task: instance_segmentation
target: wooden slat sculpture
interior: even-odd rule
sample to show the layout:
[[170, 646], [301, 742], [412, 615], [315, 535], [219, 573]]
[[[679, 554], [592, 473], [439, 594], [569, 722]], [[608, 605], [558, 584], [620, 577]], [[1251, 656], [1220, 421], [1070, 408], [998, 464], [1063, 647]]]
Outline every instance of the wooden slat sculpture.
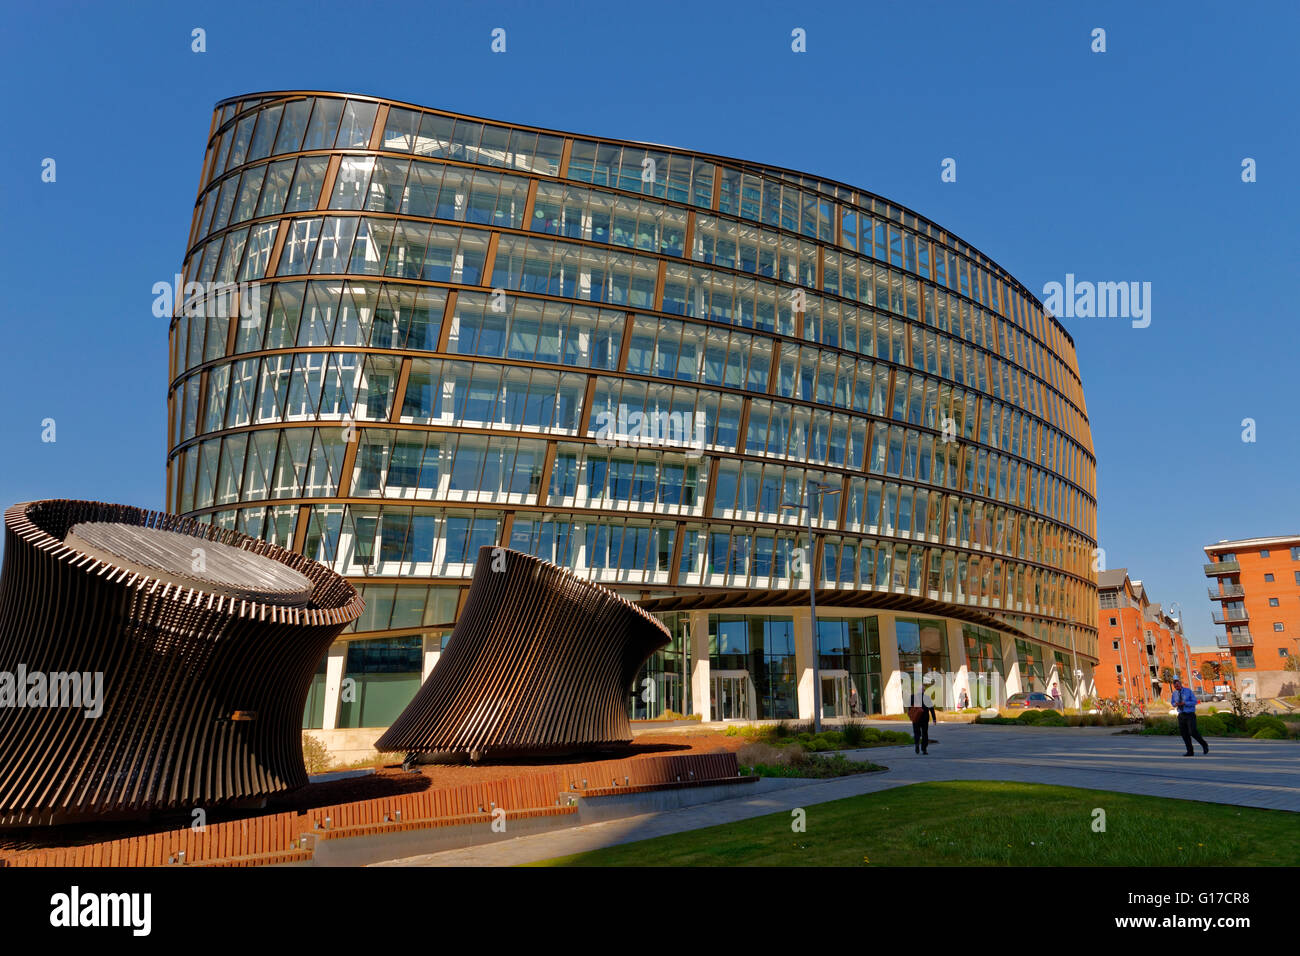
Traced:
[[346, 580], [314, 561], [249, 536], [159, 512], [88, 501], [47, 500], [14, 505], [5, 512], [5, 551], [0, 583], [0, 826], [56, 823], [254, 800], [307, 783], [301, 749], [302, 714], [313, 673], [338, 632], [359, 616], [365, 603]]
[[473, 760], [514, 755], [571, 753], [630, 743], [632, 736], [627, 713], [627, 696], [641, 664], [671, 638], [666, 628], [651, 615], [606, 588], [580, 579], [569, 571], [526, 554], [502, 548], [481, 548], [470, 589], [446, 650], [413, 700], [375, 745], [382, 752], [467, 755]]

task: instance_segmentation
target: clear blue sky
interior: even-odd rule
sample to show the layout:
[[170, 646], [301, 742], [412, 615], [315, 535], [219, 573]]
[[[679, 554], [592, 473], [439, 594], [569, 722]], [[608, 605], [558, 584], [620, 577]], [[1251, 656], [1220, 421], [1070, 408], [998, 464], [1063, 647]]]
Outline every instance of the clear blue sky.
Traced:
[[[1034, 292], [1070, 271], [1083, 280], [1152, 282], [1152, 323], [1142, 330], [1121, 319], [1067, 319], [1077, 344], [1098, 461], [1099, 539], [1111, 567], [1128, 566], [1158, 600], [1183, 602], [1193, 644], [1213, 640], [1200, 547], [1221, 538], [1300, 532], [1300, 429], [1296, 420], [1298, 149], [1295, 45], [1300, 19], [1293, 3], [1039, 3], [656, 3], [652, 4], [176, 3], [10, 5], [0, 49], [7, 113], [0, 152], [0, 258], [5, 268], [0, 390], [0, 502], [66, 495], [161, 507], [165, 458], [166, 328], [151, 312], [151, 286], [179, 270], [213, 103], [236, 93], [292, 88], [353, 91], [554, 128], [653, 141], [785, 165], [860, 185], [940, 222], [999, 262]], [[1258, 183], [1241, 183], [1242, 157], [1258, 160]], [[492, 28], [507, 29], [507, 53], [489, 51]], [[957, 159], [957, 183], [939, 181], [944, 157]], [[207, 53], [190, 52], [193, 27], [206, 29]], [[57, 160], [57, 183], [40, 182], [43, 158]], [[1107, 31], [1107, 53], [1091, 53], [1091, 30]], [[57, 443], [41, 443], [41, 420], [57, 421]], [[795, 27], [807, 30], [807, 53], [789, 49]], [[1257, 442], [1243, 444], [1241, 421], [1256, 420]]]

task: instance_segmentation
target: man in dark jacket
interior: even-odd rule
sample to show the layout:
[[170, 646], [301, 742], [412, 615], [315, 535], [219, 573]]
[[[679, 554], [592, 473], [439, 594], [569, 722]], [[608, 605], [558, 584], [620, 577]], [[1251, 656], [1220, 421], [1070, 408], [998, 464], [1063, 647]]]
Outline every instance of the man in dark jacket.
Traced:
[[937, 723], [937, 715], [933, 704], [923, 690], [913, 696], [912, 705], [908, 707], [907, 712], [912, 724], [915, 750], [919, 754], [927, 754], [929, 742], [928, 725], [931, 720]]
[[1199, 742], [1205, 754], [1208, 754], [1208, 745], [1198, 731], [1196, 714], [1197, 698], [1193, 691], [1183, 687], [1180, 679], [1174, 679], [1173, 684], [1174, 691], [1171, 702], [1178, 712], [1178, 728], [1186, 747], [1185, 756], [1195, 756], [1192, 744], [1193, 739]]

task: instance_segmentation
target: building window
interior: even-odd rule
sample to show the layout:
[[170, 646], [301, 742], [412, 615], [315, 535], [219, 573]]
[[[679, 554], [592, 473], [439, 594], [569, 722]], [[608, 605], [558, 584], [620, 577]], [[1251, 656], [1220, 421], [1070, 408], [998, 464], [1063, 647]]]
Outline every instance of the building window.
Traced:
[[1113, 626], [1117, 626], [1117, 618], [1113, 616], [1109, 618], [1109, 625], [1113, 627]]
[[1269, 598], [1269, 606], [1274, 607], [1279, 606], [1279, 598]]
[[1285, 658], [1289, 657], [1289, 651], [1287, 648], [1283, 648], [1279, 647], [1278, 652], [1279, 656]]
[[1300, 561], [1300, 547], [1291, 547], [1290, 552], [1291, 560], [1296, 561]]
[[1119, 650], [1119, 642], [1120, 641], [1116, 640], [1112, 642], [1112, 650]]
[[781, 617], [730, 615], [710, 615], [710, 663], [713, 674], [712, 696], [715, 719], [789, 719], [797, 715], [793, 625], [792, 619]]
[[1284, 623], [1280, 622], [1273, 622], [1273, 628], [1274, 632], [1284, 632]]
[[1122, 666], [1117, 664], [1115, 667], [1116, 673], [1118, 675], [1122, 675]]
[[1261, 550], [1258, 555], [1262, 558], [1270, 558], [1270, 550]]
[[1273, 582], [1274, 580], [1274, 575], [1271, 573], [1267, 573], [1263, 576], [1266, 583]]
[[840, 619], [832, 618], [818, 619], [818, 639], [819, 665], [823, 681], [822, 696], [823, 716], [847, 716], [850, 711], [850, 688], [856, 690], [859, 707], [865, 706], [865, 713], [880, 713], [882, 708], [879, 640], [877, 619], [873, 617]]
[[337, 726], [344, 728], [388, 726], [410, 702], [421, 684], [422, 672], [422, 638], [418, 636], [354, 641], [348, 644], [344, 675], [355, 682], [355, 699], [341, 701]]

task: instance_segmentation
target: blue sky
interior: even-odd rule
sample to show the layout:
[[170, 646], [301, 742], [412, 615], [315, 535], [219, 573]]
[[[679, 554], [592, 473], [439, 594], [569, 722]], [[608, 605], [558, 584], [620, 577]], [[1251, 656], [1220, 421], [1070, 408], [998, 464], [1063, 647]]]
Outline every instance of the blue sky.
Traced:
[[[1182, 601], [1194, 644], [1213, 641], [1200, 547], [1217, 539], [1299, 532], [1300, 429], [1296, 425], [1297, 134], [1294, 44], [1300, 17], [1292, 3], [1040, 3], [461, 4], [360, 3], [74, 4], [52, 2], [10, 8], [0, 47], [7, 113], [0, 156], [0, 257], [6, 272], [0, 369], [0, 502], [66, 495], [161, 507], [165, 460], [166, 328], [151, 312], [152, 285], [179, 270], [213, 103], [230, 95], [263, 90], [311, 88], [368, 93], [495, 118], [681, 146], [793, 167], [859, 185], [930, 216], [988, 254], [1035, 292], [1070, 273], [1091, 281], [1151, 282], [1151, 325], [1137, 330], [1125, 319], [1072, 319], [1098, 461], [1099, 537], [1110, 567], [1127, 566], [1161, 602]], [[507, 30], [505, 55], [488, 49], [494, 27]], [[940, 182], [940, 163], [957, 160], [957, 182]], [[1244, 157], [1256, 159], [1258, 182], [1241, 182]], [[207, 52], [190, 52], [194, 27], [206, 30]], [[790, 51], [794, 28], [806, 30], [807, 53]], [[40, 441], [44, 418], [56, 419], [57, 442]], [[57, 182], [40, 181], [45, 157], [57, 162]], [[1097, 26], [1106, 29], [1106, 53], [1089, 49]], [[1256, 421], [1256, 441], [1241, 441], [1245, 417]]]

